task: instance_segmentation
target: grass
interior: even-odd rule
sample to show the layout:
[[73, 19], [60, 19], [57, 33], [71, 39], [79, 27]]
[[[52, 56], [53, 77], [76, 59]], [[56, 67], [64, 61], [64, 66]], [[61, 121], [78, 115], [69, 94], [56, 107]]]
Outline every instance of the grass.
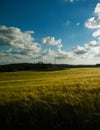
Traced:
[[73, 130], [77, 129], [82, 130], [92, 129], [99, 130], [100, 128], [100, 68], [72, 68], [74, 69], [69, 69], [57, 71], [43, 71], [45, 72], [39, 71], [26, 71], [12, 72], [8, 72], [0, 73], [0, 128], [1, 130], [5, 129], [10, 130], [16, 130], [20, 129], [25, 130], [66, 130]]

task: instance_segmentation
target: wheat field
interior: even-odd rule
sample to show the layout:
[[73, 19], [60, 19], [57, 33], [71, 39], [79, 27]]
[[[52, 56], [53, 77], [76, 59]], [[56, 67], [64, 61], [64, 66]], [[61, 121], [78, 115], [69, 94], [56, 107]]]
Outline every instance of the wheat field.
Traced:
[[99, 121], [100, 123], [100, 68], [68, 68], [70, 69], [55, 71], [24, 71], [10, 72], [6, 72], [0, 73], [0, 120], [1, 126], [0, 124], [0, 129], [18, 130], [20, 128], [24, 130], [48, 130], [46, 129], [55, 130], [63, 130], [67, 129], [70, 130], [78, 129], [83, 130], [95, 129], [99, 130], [100, 126]]

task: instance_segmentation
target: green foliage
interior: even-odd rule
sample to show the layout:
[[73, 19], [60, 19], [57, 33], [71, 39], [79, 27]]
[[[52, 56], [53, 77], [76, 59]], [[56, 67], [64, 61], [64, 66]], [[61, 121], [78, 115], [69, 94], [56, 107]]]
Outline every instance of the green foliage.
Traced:
[[81, 130], [94, 129], [99, 130], [100, 126], [100, 72], [100, 68], [74, 68], [72, 69], [68, 69], [66, 70], [42, 72], [38, 71], [38, 72], [34, 71], [8, 72], [0, 73], [0, 124], [0, 129], [15, 130], [21, 129], [24, 130], [49, 130], [47, 129], [54, 130], [66, 130], [64, 129], [73, 130], [77, 129]]

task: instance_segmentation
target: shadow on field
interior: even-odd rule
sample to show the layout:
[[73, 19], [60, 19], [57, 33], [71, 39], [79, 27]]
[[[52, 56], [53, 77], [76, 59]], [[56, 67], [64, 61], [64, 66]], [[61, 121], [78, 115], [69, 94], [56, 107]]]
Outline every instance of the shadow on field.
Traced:
[[28, 104], [26, 106], [25, 102], [19, 102], [17, 101], [13, 102], [0, 106], [0, 130], [20, 130], [18, 129], [25, 130], [99, 130], [100, 128], [100, 115], [96, 114], [90, 116], [86, 113], [78, 113], [76, 112], [74, 107], [68, 104], [64, 104], [60, 102], [58, 105], [46, 103], [42, 101], [39, 101], [37, 102], [30, 98], [30, 100]]

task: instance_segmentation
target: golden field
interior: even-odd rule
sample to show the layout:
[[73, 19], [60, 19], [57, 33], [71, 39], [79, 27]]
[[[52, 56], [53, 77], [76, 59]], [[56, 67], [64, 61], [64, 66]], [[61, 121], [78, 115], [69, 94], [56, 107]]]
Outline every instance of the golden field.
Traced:
[[70, 68], [68, 69], [56, 71], [24, 71], [10, 72], [6, 72], [0, 73], [0, 115], [1, 129], [5, 129], [16, 130], [20, 128], [24, 130], [42, 130], [40, 129], [46, 130], [49, 128], [52, 130], [63, 130], [67, 129], [70, 130], [79, 129], [83, 130], [92, 129], [99, 129], [100, 127], [100, 123], [99, 125], [100, 119], [100, 68]]

